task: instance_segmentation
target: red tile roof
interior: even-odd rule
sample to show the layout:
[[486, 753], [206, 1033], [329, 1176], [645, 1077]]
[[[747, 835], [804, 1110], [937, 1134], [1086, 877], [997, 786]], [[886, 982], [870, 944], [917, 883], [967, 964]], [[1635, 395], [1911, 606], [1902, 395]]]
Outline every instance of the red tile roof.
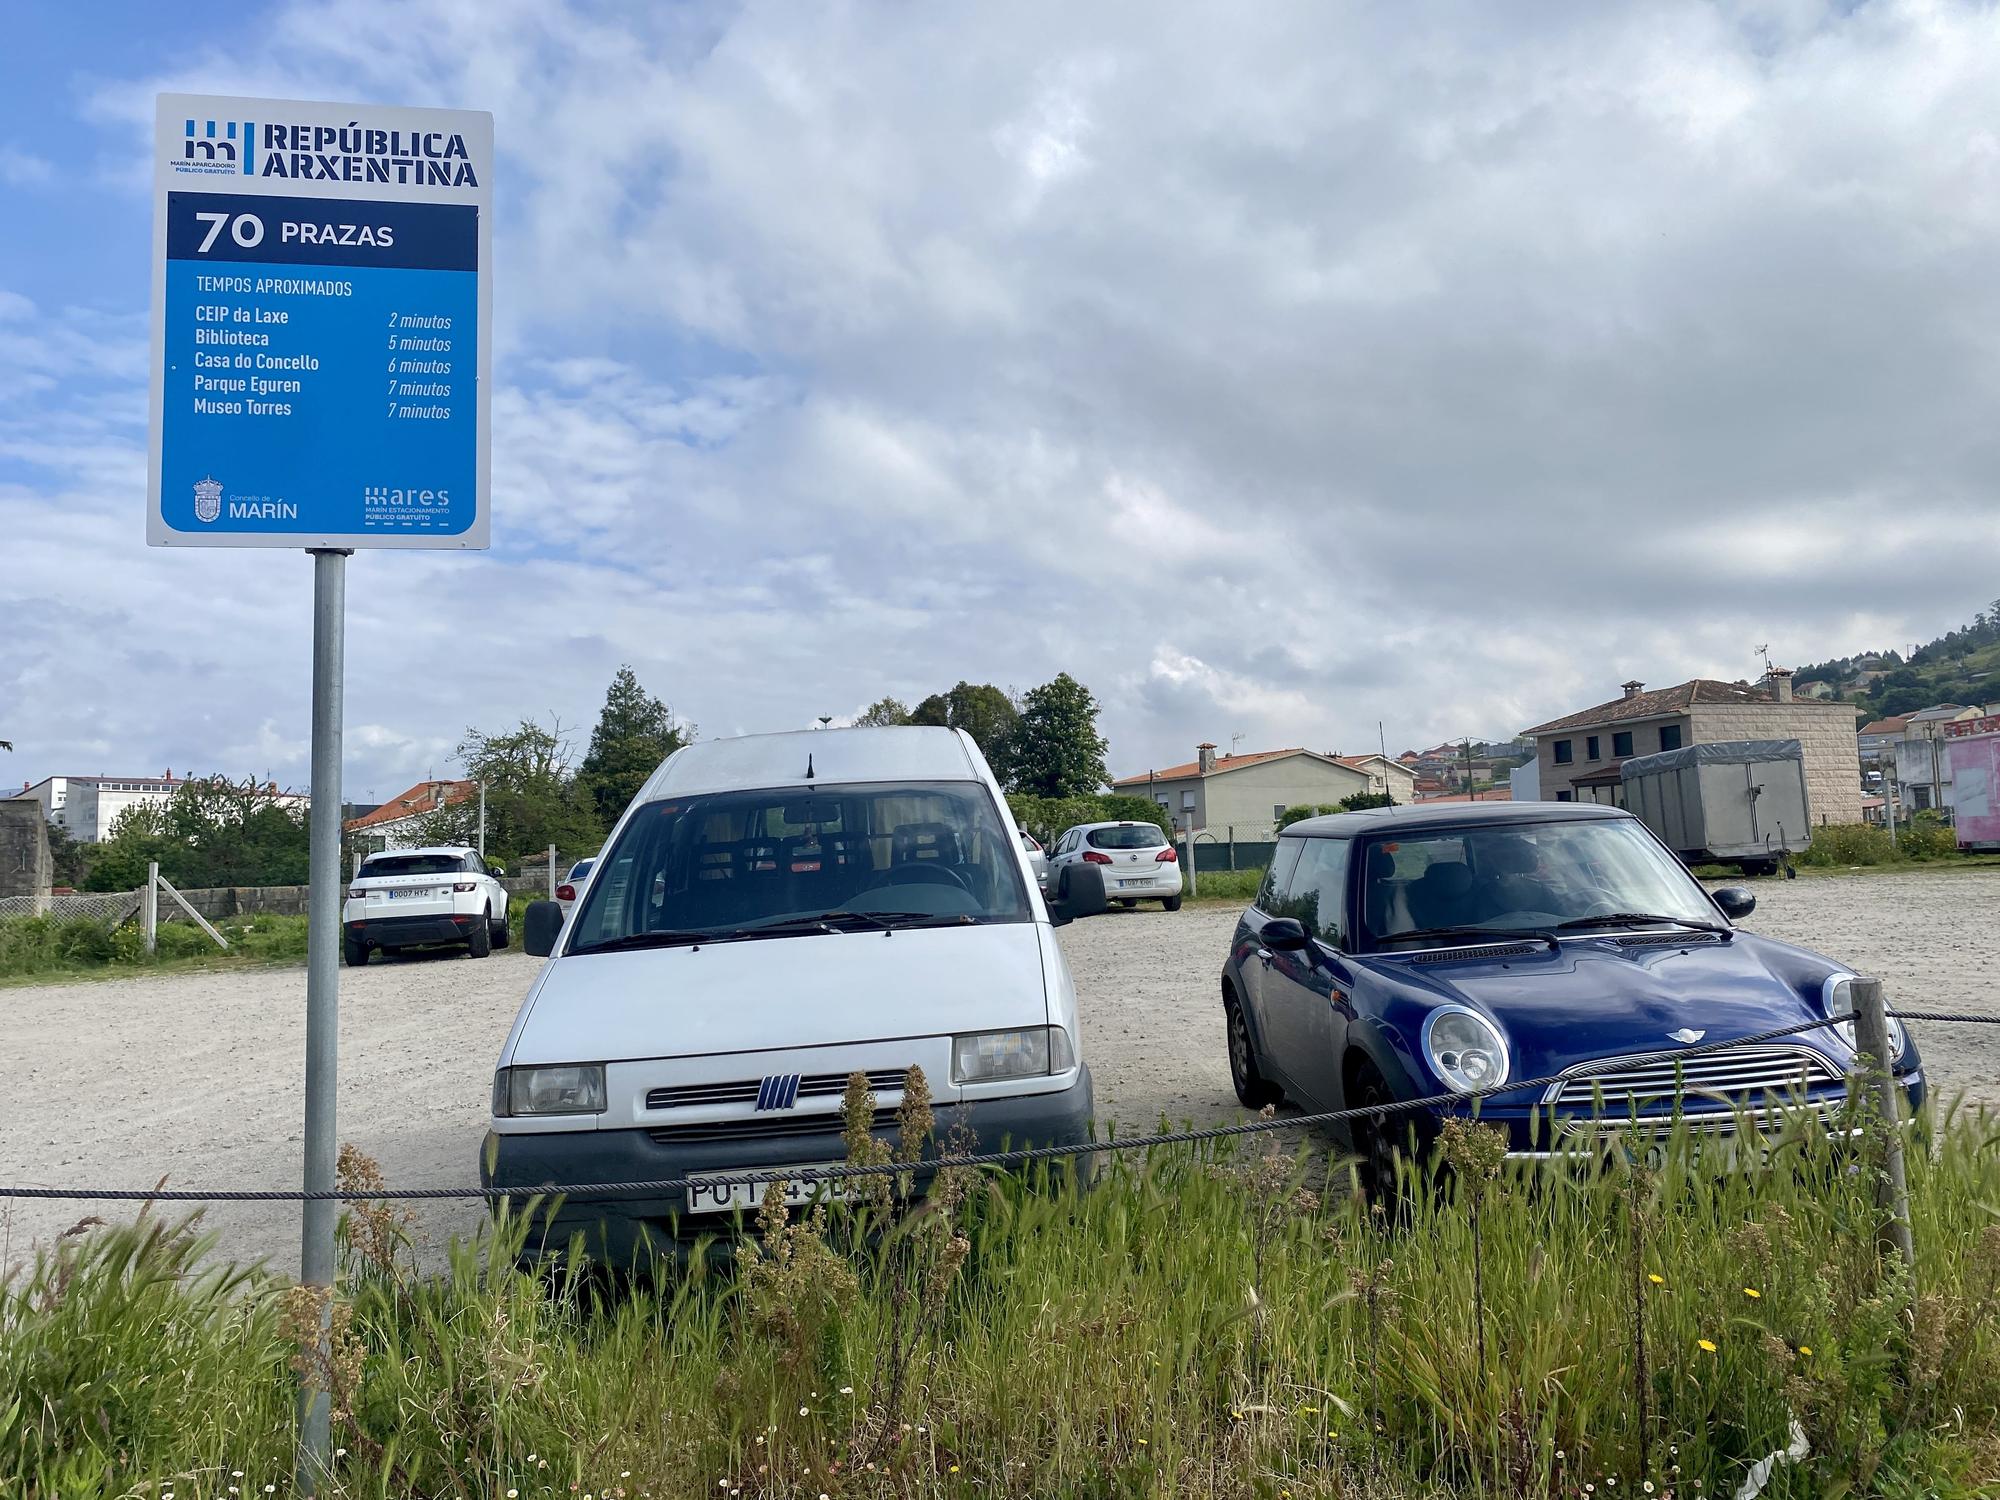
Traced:
[[1885, 735], [1899, 733], [1906, 729], [1909, 722], [1909, 715], [1898, 715], [1875, 720], [1861, 727], [1858, 733], [1864, 735]]
[[[1300, 746], [1287, 749], [1218, 756], [1210, 774], [1239, 769], [1252, 764], [1288, 756], [1312, 753]], [[1115, 787], [1142, 785], [1151, 780], [1167, 781], [1193, 778], [1201, 775], [1198, 760], [1114, 780], [1111, 785]]]
[[361, 830], [396, 821], [430, 811], [438, 807], [456, 805], [478, 796], [478, 783], [471, 780], [427, 780], [418, 784], [363, 816], [348, 821], [344, 826], [349, 831]]

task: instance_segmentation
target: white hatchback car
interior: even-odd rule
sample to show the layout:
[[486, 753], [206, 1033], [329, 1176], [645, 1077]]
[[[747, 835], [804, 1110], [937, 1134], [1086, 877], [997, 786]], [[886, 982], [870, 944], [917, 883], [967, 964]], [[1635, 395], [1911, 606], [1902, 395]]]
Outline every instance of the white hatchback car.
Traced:
[[[644, 1257], [755, 1208], [763, 1192], [745, 1173], [843, 1161], [843, 1096], [854, 1073], [864, 1074], [876, 1101], [875, 1131], [887, 1139], [911, 1069], [921, 1066], [943, 1131], [963, 1127], [980, 1148], [1089, 1141], [1094, 1097], [1080, 1049], [1075, 990], [1053, 926], [1104, 908], [1101, 878], [1091, 869], [1054, 902], [1040, 896], [1000, 789], [974, 741], [961, 731], [923, 726], [813, 731], [697, 742], [670, 755], [618, 821], [568, 921], [554, 901], [527, 908], [525, 949], [550, 957], [527, 994], [499, 1056], [481, 1172], [486, 1186], [512, 1188], [692, 1179], [692, 1187], [654, 1195], [564, 1198], [541, 1243], [559, 1250], [581, 1233], [586, 1253], [620, 1263]], [[789, 1196], [802, 1203], [824, 1187], [794, 1183]]]
[[1084, 864], [1099, 868], [1109, 901], [1128, 909], [1141, 900], [1160, 900], [1166, 912], [1179, 910], [1182, 898], [1182, 876], [1175, 847], [1159, 826], [1149, 822], [1104, 822], [1075, 826], [1065, 831], [1049, 854], [1051, 880], [1059, 884], [1066, 872]]
[[582, 859], [574, 863], [556, 890], [555, 899], [566, 916], [573, 908], [595, 862], [595, 857]]
[[387, 952], [410, 947], [463, 944], [472, 957], [482, 958], [509, 944], [508, 893], [495, 871], [474, 848], [462, 846], [442, 846], [381, 852], [367, 857], [347, 889], [342, 919], [344, 961], [350, 966], [364, 966], [372, 950]]

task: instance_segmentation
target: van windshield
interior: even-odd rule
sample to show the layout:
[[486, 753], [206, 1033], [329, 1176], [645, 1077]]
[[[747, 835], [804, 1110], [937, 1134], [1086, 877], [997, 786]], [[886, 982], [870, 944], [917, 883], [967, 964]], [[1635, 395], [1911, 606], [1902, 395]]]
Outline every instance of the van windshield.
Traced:
[[621, 948], [915, 926], [1030, 920], [1011, 825], [1002, 822], [989, 791], [980, 783], [858, 783], [728, 792], [665, 799], [640, 807], [599, 862], [575, 922], [568, 950], [572, 955]]

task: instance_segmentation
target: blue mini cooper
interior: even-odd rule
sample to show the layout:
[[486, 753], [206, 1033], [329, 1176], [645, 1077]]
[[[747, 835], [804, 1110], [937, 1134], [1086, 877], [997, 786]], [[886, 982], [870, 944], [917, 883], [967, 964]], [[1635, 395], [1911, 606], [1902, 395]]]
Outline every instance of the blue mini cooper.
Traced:
[[[1301, 821], [1284, 830], [1263, 887], [1238, 924], [1221, 980], [1233, 1087], [1246, 1107], [1286, 1100], [1314, 1112], [1481, 1090], [1480, 1118], [1504, 1128], [1517, 1157], [1585, 1155], [1607, 1133], [1629, 1131], [1634, 1113], [1647, 1134], [1666, 1135], [1678, 1114], [1691, 1130], [1733, 1136], [1746, 1109], [1754, 1120], [1781, 1106], [1828, 1108], [1843, 1099], [1856, 1048], [1849, 1024], [1677, 1059], [1678, 1050], [1848, 1012], [1852, 973], [1830, 959], [1734, 927], [1755, 905], [1746, 889], [1707, 892], [1636, 816], [1593, 803], [1460, 804], [1361, 811]], [[1433, 1136], [1442, 1116], [1424, 1112], [1356, 1123], [1350, 1142], [1378, 1183], [1414, 1123], [1419, 1146]], [[1916, 1108], [1924, 1091], [1916, 1044], [1891, 1020], [1896, 1075]], [[1507, 1080], [1554, 1077], [1555, 1083], [1508, 1092]]]

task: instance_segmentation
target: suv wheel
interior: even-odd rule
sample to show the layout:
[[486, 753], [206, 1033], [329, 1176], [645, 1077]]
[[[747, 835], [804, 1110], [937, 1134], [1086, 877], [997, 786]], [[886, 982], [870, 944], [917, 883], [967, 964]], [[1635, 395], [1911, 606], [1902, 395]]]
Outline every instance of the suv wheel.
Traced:
[[1279, 1102], [1283, 1093], [1261, 1074], [1257, 1064], [1256, 1051], [1241, 1005], [1234, 996], [1225, 997], [1225, 1012], [1228, 1054], [1232, 1085], [1239, 1100], [1246, 1108], [1257, 1109]]
[[369, 956], [369, 948], [365, 940], [350, 936], [343, 936], [343, 955], [347, 967], [361, 967], [367, 964]]
[[483, 913], [470, 927], [468, 939], [468, 955], [473, 958], [484, 958], [490, 955], [492, 949], [489, 911]]
[[490, 923], [491, 946], [496, 949], [506, 949], [510, 944], [511, 936], [508, 918], [504, 917], [496, 923]]

